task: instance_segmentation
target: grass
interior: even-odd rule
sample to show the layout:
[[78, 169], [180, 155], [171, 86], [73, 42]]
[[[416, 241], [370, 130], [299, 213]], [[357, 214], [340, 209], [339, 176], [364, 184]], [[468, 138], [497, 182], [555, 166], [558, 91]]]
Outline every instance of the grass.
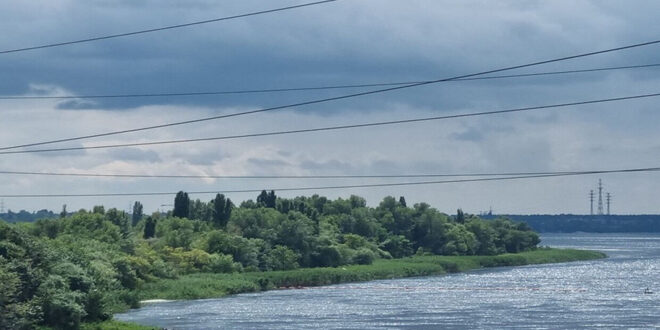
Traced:
[[533, 264], [554, 263], [605, 258], [604, 253], [582, 250], [541, 248], [536, 250], [515, 254], [506, 254], [494, 256], [417, 256], [401, 259], [379, 260], [370, 265], [354, 265], [335, 268], [307, 268], [285, 271], [259, 272], [224, 274], [200, 273], [183, 276], [177, 279], [165, 279], [143, 285], [138, 292], [140, 299], [195, 299], [219, 297], [240, 293], [261, 291], [286, 287], [297, 287], [314, 286], [385, 279], [444, 274], [450, 272], [461, 272], [488, 267], [517, 266]]
[[82, 323], [80, 329], [83, 330], [156, 330], [161, 328], [140, 325], [135, 323], [123, 322], [112, 320], [102, 322], [94, 323]]

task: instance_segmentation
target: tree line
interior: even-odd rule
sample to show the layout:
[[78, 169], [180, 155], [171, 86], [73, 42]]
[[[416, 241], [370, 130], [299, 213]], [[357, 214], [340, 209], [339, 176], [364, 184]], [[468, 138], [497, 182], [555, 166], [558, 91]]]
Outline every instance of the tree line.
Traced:
[[99, 206], [71, 213], [63, 212], [59, 219], [43, 219], [33, 223], [6, 224], [0, 221], [0, 311], [0, 328], [30, 328], [41, 325], [65, 328], [77, 328], [81, 322], [107, 319], [115, 312], [137, 304], [136, 289], [146, 282], [197, 272], [253, 272], [294, 269], [300, 267], [334, 267], [350, 264], [369, 264], [379, 258], [398, 258], [428, 254], [451, 255], [489, 255], [534, 249], [540, 238], [524, 224], [505, 219], [485, 220], [458, 210], [455, 215], [445, 214], [425, 203], [408, 206], [404, 198], [385, 197], [376, 208], [367, 206], [365, 199], [355, 196], [333, 200], [317, 195], [288, 198], [277, 197], [274, 191], [262, 191], [255, 200], [247, 200], [237, 206], [226, 196], [218, 194], [211, 201], [191, 200], [185, 192], [179, 192], [174, 199], [174, 209], [166, 214], [156, 213], [144, 216], [142, 203], [135, 202], [132, 214]]

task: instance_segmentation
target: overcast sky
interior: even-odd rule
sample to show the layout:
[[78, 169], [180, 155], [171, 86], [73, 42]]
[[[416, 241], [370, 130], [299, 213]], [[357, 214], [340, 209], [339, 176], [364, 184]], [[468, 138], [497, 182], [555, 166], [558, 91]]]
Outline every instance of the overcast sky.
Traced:
[[[660, 1], [516, 1], [342, 0], [312, 7], [121, 38], [0, 55], [0, 96], [43, 96], [199, 92], [413, 81], [444, 78], [660, 39]], [[0, 155], [0, 171], [18, 171], [126, 174], [257, 175], [432, 174], [483, 172], [600, 170], [660, 166], [660, 115], [657, 98], [518, 113], [336, 131], [158, 146], [32, 154]], [[575, 74], [442, 83], [322, 104], [95, 139], [51, 145], [63, 147], [221, 136], [476, 112], [660, 92], [660, 67]], [[50, 100], [0, 100], [0, 147], [166, 123], [319, 99], [373, 89], [375, 88], [209, 96]], [[496, 213], [589, 213], [589, 192], [601, 177], [606, 191], [613, 195], [612, 213], [660, 213], [659, 172], [503, 181], [276, 193], [284, 197], [317, 193], [332, 198], [359, 195], [375, 206], [386, 195], [405, 196], [409, 203], [424, 202], [451, 214], [458, 208], [473, 214], [491, 209]], [[64, 0], [0, 2], [0, 51], [198, 21], [303, 3], [289, 0], [265, 1]], [[134, 200], [142, 201], [147, 211], [170, 208], [176, 191], [212, 191], [380, 183], [413, 179], [306, 180], [298, 179], [205, 179], [201, 180], [56, 177], [0, 174], [0, 194], [59, 194], [172, 192], [172, 196], [72, 198], [3, 198], [5, 209], [33, 211], [44, 208], [59, 211], [64, 203], [71, 211], [99, 204], [127, 210]], [[660, 63], [660, 45], [639, 48], [508, 72], [512, 74]], [[227, 194], [235, 202], [256, 197], [256, 193]], [[213, 194], [190, 196], [210, 201]]]

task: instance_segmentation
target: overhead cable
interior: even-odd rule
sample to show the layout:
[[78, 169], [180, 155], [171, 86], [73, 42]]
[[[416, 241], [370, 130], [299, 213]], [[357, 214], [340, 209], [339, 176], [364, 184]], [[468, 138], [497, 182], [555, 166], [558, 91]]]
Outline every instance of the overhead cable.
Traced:
[[509, 176], [561, 174], [591, 174], [595, 172], [601, 173], [616, 172], [626, 172], [649, 171], [657, 168], [652, 167], [645, 168], [621, 169], [610, 170], [572, 171], [529, 171], [523, 172], [519, 171], [505, 172], [483, 172], [461, 173], [428, 173], [406, 174], [387, 174], [365, 175], [361, 174], [333, 175], [179, 175], [157, 174], [119, 173], [95, 173], [73, 172], [48, 172], [14, 171], [0, 170], [0, 174], [11, 175], [63, 176], [82, 177], [99, 177], [122, 178], [160, 178], [183, 179], [350, 179], [357, 178], [361, 179], [378, 178], [414, 178], [437, 177], [473, 177], [496, 176]]
[[338, 1], [339, 0], [325, 0], [284, 7], [248, 13], [224, 17], [175, 25], [161, 27], [130, 32], [108, 35], [70, 41], [61, 42], [42, 45], [0, 51], [0, 55], [4, 54], [21, 52], [40, 49], [56, 47], [75, 44], [97, 41], [130, 36], [180, 28], [217, 22], [271, 13], [284, 11], [298, 8], [305, 7]]
[[392, 91], [405, 89], [459, 79], [485, 75], [494, 73], [535, 66], [585, 57], [640, 47], [652, 45], [660, 43], [660, 40], [650, 41], [585, 53], [524, 64], [452, 77], [387, 88], [355, 93], [332, 97], [312, 100], [291, 104], [222, 115], [213, 116], [188, 120], [135, 128], [81, 136], [17, 145], [4, 147], [0, 147], [0, 150], [7, 150], [25, 147], [58, 143], [63, 142], [80, 140], [128, 133], [196, 123], [219, 119], [272, 111], [289, 108], [329, 102], [363, 96], [383, 93]]
[[555, 108], [602, 103], [647, 98], [656, 97], [660, 96], [660, 92], [651, 94], [646, 94], [620, 97], [546, 105], [519, 108], [458, 114], [407, 119], [356, 124], [324, 127], [270, 132], [200, 138], [129, 143], [90, 146], [70, 147], [43, 149], [37, 149], [0, 151], [0, 155], [54, 152], [103, 149], [129, 147], [173, 144], [236, 139], [293, 134], [349, 129], [391, 125], [421, 122], [480, 116], [532, 111]]
[[408, 178], [448, 177], [470, 177], [493, 176], [529, 175], [552, 174], [566, 174], [579, 172], [573, 171], [551, 172], [515, 172], [491, 173], [481, 172], [448, 174], [450, 173], [402, 174], [362, 175], [361, 174], [335, 175], [184, 175], [150, 174], [126, 173], [121, 174], [115, 173], [94, 173], [72, 172], [43, 172], [21, 171], [14, 171], [0, 170], [0, 175], [50, 176], [63, 177], [90, 177], [113, 178], [154, 178], [177, 179], [361, 179]]
[[[165, 93], [166, 92], [157, 93], [106, 94], [88, 95], [27, 95], [9, 96], [11, 95], [0, 96], [0, 100], [33, 100], [62, 99], [92, 99], [117, 98], [169, 97], [194, 96], [226, 95], [237, 94], [278, 93], [286, 92], [327, 90], [391, 86], [414, 84], [428, 81], [421, 81], [393, 82], [334, 85], [298, 87], [263, 89], [230, 90], [218, 91], [177, 92]], [[451, 80], [446, 82], [457, 81], [471, 81], [500, 79], [521, 78], [527, 77], [572, 74], [595, 72], [659, 67], [660, 63], [656, 64], [647, 64], [639, 65], [607, 67], [586, 69], [540, 72], [523, 74], [501, 75], [482, 77], [476, 77]]]
[[[304, 187], [286, 187], [278, 188], [270, 187], [266, 189], [250, 189], [228, 190], [202, 191], [189, 191], [186, 193], [190, 195], [197, 194], [213, 194], [220, 193], [224, 194], [237, 193], [256, 193], [265, 190], [272, 190], [280, 192], [285, 191], [329, 190], [338, 189], [373, 188], [380, 187], [407, 186], [460, 183], [512, 180], [519, 180], [539, 178], [558, 177], [616, 173], [651, 172], [655, 172], [660, 171], [660, 167], [654, 167], [652, 168], [645, 168], [618, 170], [575, 172], [559, 174], [546, 174], [483, 178], [430, 181], [404, 182], [388, 183], [362, 184]], [[133, 196], [148, 196], [173, 195], [177, 192], [140, 192], [138, 193], [113, 193], [79, 194], [12, 194], [0, 195], [0, 198], [44, 198], [67, 197], [110, 197]]]

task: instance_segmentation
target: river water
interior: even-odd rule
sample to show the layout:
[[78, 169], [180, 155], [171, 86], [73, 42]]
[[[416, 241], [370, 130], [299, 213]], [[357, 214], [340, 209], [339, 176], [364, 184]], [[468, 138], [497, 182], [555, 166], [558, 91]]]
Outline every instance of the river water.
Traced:
[[[243, 294], [225, 298], [173, 302], [149, 305], [139, 309], [116, 315], [115, 319], [174, 329], [298, 329], [303, 328], [366, 329], [465, 329], [531, 328], [535, 329], [614, 328], [660, 329], [660, 234], [542, 234], [542, 245], [599, 250], [609, 255], [608, 259], [581, 262], [488, 269], [451, 275], [377, 281], [293, 290], [281, 290], [250, 294]], [[648, 286], [655, 294], [643, 293]]]

